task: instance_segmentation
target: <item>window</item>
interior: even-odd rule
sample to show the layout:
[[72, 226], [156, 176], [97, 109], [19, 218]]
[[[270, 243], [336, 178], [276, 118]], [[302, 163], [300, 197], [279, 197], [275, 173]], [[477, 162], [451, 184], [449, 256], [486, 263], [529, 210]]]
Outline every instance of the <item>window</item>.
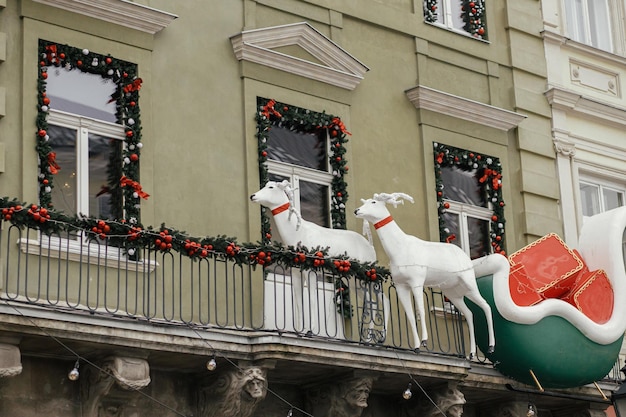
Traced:
[[115, 123], [115, 104], [108, 101], [115, 91], [114, 83], [97, 75], [57, 68], [47, 74], [47, 96], [51, 101], [48, 119], [49, 145], [55, 154], [56, 170], [55, 186], [51, 192], [52, 203], [55, 208], [69, 214], [83, 214], [105, 219], [122, 218], [121, 188], [110, 186], [110, 177], [118, 179], [122, 177], [122, 152], [124, 136], [124, 127]]
[[436, 24], [452, 30], [462, 31], [478, 39], [487, 39], [484, 0], [424, 0], [424, 14], [426, 22]]
[[39, 45], [39, 113], [37, 119], [37, 149], [39, 156], [39, 198], [42, 207], [54, 207], [68, 214], [80, 214], [103, 219], [126, 219], [132, 222], [139, 222], [140, 199], [148, 197], [138, 182], [141, 145], [138, 99], [142, 81], [137, 75], [137, 66], [112, 57], [98, 54], [82, 49], [40, 40]]
[[495, 252], [505, 253], [503, 206], [501, 187], [501, 168], [499, 160], [493, 157], [445, 145], [434, 143], [434, 149], [437, 190], [439, 209], [440, 239], [455, 244], [463, 249], [473, 259]]
[[609, 52], [613, 52], [613, 45], [609, 1], [611, 0], [565, 0], [565, 12], [569, 37], [574, 40]]
[[582, 212], [583, 218], [591, 216], [619, 207], [624, 206], [626, 199], [626, 187], [625, 185], [594, 177], [581, 175], [579, 185]]
[[[269, 180], [281, 181], [285, 179], [289, 180], [295, 190], [294, 196], [295, 204], [304, 218], [325, 227], [345, 228], [345, 202], [348, 198], [344, 174], [348, 169], [345, 158], [345, 144], [349, 134], [340, 118], [324, 113], [318, 113], [259, 97], [257, 118], [260, 174], [262, 185]], [[269, 241], [270, 235], [269, 219], [263, 213], [263, 238]]]

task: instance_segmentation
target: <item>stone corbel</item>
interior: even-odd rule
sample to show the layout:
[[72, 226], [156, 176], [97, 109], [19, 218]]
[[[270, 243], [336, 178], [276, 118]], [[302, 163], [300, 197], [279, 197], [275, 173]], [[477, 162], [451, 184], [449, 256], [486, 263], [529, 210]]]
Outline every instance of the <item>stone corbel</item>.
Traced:
[[376, 378], [368, 373], [354, 372], [349, 375], [338, 379], [336, 378], [329, 382], [317, 385], [307, 390], [307, 406], [313, 415], [324, 415], [336, 417], [360, 417], [367, 406], [368, 408], [368, 401], [373, 384]]
[[[147, 360], [131, 357], [113, 356], [106, 359], [99, 364], [100, 370], [91, 368], [88, 377], [83, 380], [83, 389], [86, 399], [83, 408], [83, 417], [98, 417], [100, 409], [109, 409], [105, 405], [108, 396], [110, 396], [115, 386], [119, 387], [124, 391], [134, 391], [139, 390], [147, 386], [151, 380], [149, 374], [150, 369]], [[130, 394], [120, 394], [119, 392], [115, 394], [116, 411], [115, 416], [121, 413], [120, 409], [129, 401], [119, 401], [119, 397], [126, 397]]]
[[20, 340], [17, 338], [0, 337], [0, 378], [5, 377], [10, 377], [18, 375], [22, 372], [21, 355], [18, 345]]

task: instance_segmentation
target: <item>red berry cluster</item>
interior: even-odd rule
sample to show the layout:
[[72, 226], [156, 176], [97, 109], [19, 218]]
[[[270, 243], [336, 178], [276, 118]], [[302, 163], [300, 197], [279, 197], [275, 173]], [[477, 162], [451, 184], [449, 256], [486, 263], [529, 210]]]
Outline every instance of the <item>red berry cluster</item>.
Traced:
[[336, 268], [339, 272], [344, 273], [349, 271], [351, 266], [350, 262], [347, 260], [335, 260], [333, 263]]
[[316, 259], [314, 259], [313, 263], [314, 267], [318, 267], [324, 265], [325, 261], [323, 252], [319, 251], [318, 250], [315, 254]]
[[8, 208], [3, 208], [2, 211], [2, 218], [5, 220], [11, 220], [13, 215], [16, 211], [20, 211], [22, 210], [22, 206], [20, 205], [16, 205], [16, 206]]
[[371, 269], [366, 271], [366, 276], [370, 278], [373, 281], [377, 279], [377, 273], [375, 268], [373, 268]]
[[297, 252], [294, 258], [294, 263], [297, 264], [301, 264], [305, 263], [306, 259], [306, 257], [305, 253], [301, 252]]
[[97, 225], [92, 227], [91, 231], [96, 234], [102, 239], [106, 239], [107, 235], [106, 234], [110, 232], [111, 228], [110, 227], [105, 221], [101, 220], [97, 221]]
[[231, 257], [233, 257], [240, 251], [240, 247], [235, 245], [233, 242], [226, 247], [226, 254]]
[[132, 226], [130, 230], [128, 232], [128, 239], [129, 241], [133, 241], [137, 239], [140, 235], [142, 231], [142, 229], [141, 228], [136, 226]]
[[264, 266], [264, 265], [268, 265], [272, 262], [271, 253], [269, 252], [260, 251], [258, 254], [254, 255], [254, 254], [250, 255], [251, 260], [255, 261], [258, 264]]
[[159, 238], [158, 236], [155, 240], [155, 245], [157, 249], [163, 251], [167, 251], [171, 249], [172, 247], [172, 241], [173, 239], [172, 235], [170, 235], [168, 230], [164, 230], [159, 233]]
[[29, 207], [28, 213], [35, 221], [40, 223], [44, 223], [47, 221], [46, 220], [50, 219], [50, 215], [47, 209], [43, 207], [41, 208], [40, 208], [33, 204], [30, 208]]
[[213, 251], [213, 246], [209, 244], [205, 244], [203, 247], [200, 243], [186, 239], [185, 241], [184, 248], [187, 252], [188, 256], [192, 257], [197, 254], [202, 258], [208, 257], [209, 251]]

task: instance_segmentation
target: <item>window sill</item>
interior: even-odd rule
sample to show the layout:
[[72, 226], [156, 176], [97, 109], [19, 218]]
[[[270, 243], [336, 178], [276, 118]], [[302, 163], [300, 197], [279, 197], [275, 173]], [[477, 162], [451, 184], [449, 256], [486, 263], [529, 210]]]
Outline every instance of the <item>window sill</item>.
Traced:
[[21, 252], [31, 255], [43, 256], [70, 261], [87, 263], [110, 268], [125, 269], [130, 272], [151, 273], [158, 267], [157, 261], [133, 261], [128, 259], [118, 248], [112, 247], [107, 247], [105, 251], [98, 248], [94, 249], [91, 245], [84, 245], [76, 241], [69, 241], [64, 239], [61, 241], [47, 243], [37, 239], [20, 238], [18, 242]]
[[450, 27], [447, 26], [440, 23], [434, 22], [429, 22], [425, 21], [426, 24], [440, 29], [446, 30], [455, 34], [466, 37], [473, 40], [485, 43], [485, 44], [489, 44], [492, 42], [488, 41], [490, 40], [477, 38], [466, 32], [462, 30]]

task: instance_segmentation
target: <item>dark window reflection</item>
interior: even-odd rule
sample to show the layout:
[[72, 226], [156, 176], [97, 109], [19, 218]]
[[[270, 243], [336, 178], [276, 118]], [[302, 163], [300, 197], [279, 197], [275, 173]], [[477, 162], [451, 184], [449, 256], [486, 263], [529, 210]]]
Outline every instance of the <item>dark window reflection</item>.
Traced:
[[487, 201], [483, 187], [477, 178], [477, 170], [464, 171], [455, 166], [445, 166], [441, 168], [441, 176], [444, 187], [444, 194], [445, 198], [467, 204], [483, 207], [488, 207]]
[[328, 172], [328, 158], [327, 154], [325, 133], [322, 132], [318, 134], [310, 133], [303, 133], [295, 132], [285, 128], [275, 126], [270, 129], [267, 145], [268, 158], [277, 161]]
[[469, 237], [470, 249], [470, 257], [473, 259], [481, 257], [490, 253], [491, 249], [489, 233], [489, 222], [487, 221], [471, 217], [467, 217]]
[[54, 186], [52, 189], [51, 200], [56, 210], [60, 210], [70, 215], [77, 214], [77, 201], [78, 197], [77, 190], [77, 158], [76, 151], [77, 131], [74, 129], [50, 125], [47, 130], [50, 138], [49, 143], [56, 155], [56, 162], [60, 168], [54, 177]]
[[[89, 134], [89, 213], [102, 219], [108, 219], [121, 218], [120, 210], [115, 207], [120, 205], [114, 203], [119, 202], [120, 196], [113, 193], [120, 193], [120, 188], [109, 185], [109, 178], [114, 179], [121, 178], [122, 174], [122, 167], [121, 162], [118, 157], [121, 153], [122, 141], [93, 134]], [[111, 166], [111, 160], [119, 161]]]
[[302, 178], [299, 182], [300, 193], [301, 213], [305, 219], [324, 227], [330, 227], [329, 215], [328, 211], [329, 203], [329, 186], [303, 181]]
[[459, 232], [459, 228], [460, 216], [455, 213], [445, 212], [442, 217], [446, 228], [449, 230], [449, 234], [456, 237], [450, 242], [452, 243], [460, 247], [461, 247], [461, 241]]

